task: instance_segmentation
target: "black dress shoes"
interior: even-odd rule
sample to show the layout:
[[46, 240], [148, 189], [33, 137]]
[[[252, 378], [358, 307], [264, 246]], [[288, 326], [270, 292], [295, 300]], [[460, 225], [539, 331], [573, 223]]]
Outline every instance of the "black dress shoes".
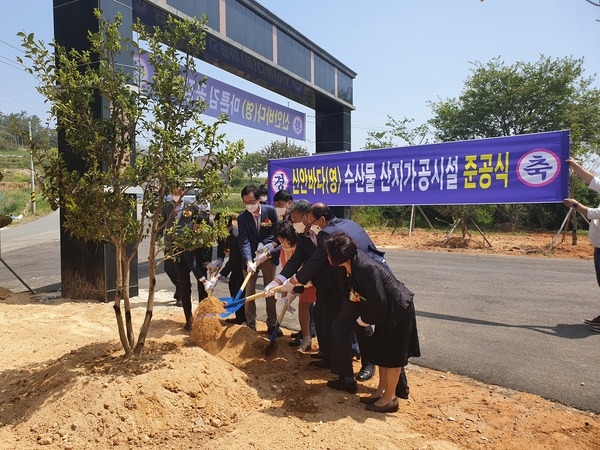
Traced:
[[319, 359], [323, 359], [325, 357], [324, 353], [320, 352], [316, 353], [314, 353], [310, 355], [312, 358]]
[[403, 386], [397, 385], [395, 393], [396, 396], [403, 399], [408, 399], [409, 397], [409, 386]]
[[324, 360], [314, 360], [316, 361], [311, 361], [309, 362], [309, 366], [321, 368], [329, 368], [330, 364], [328, 361]]
[[393, 397], [395, 398], [387, 404], [382, 406], [378, 406], [374, 404], [375, 403], [366, 406], [366, 409], [370, 411], [385, 413], [392, 412], [397, 412], [399, 408], [399, 401], [397, 397]]
[[357, 389], [358, 390], [356, 381], [346, 382], [342, 377], [338, 377], [337, 379], [327, 381], [327, 386], [334, 389], [344, 391], [353, 394], [357, 393]]
[[381, 397], [361, 397], [359, 400], [362, 404], [369, 405], [373, 404], [378, 401]]
[[365, 381], [369, 380], [373, 377], [375, 370], [375, 368], [373, 364], [367, 364], [369, 365], [364, 365], [358, 373], [355, 378], [359, 381]]

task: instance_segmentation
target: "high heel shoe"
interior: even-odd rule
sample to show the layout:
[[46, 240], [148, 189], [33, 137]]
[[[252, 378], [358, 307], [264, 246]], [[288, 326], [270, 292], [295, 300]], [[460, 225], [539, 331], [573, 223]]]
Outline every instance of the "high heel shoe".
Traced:
[[379, 397], [361, 397], [359, 400], [362, 404], [369, 405], [373, 404], [381, 398], [381, 396], [377, 396]]
[[393, 412], [397, 412], [399, 408], [399, 401], [397, 397], [395, 397], [387, 404], [382, 406], [378, 406], [374, 404], [366, 405], [366, 409], [371, 411], [384, 413]]

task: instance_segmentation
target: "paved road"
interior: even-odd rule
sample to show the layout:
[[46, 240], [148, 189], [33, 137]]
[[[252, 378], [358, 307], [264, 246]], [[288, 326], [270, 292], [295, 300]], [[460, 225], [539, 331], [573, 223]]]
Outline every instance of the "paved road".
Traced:
[[[600, 358], [600, 333], [595, 333], [582, 323], [583, 318], [600, 313], [600, 290], [596, 284], [591, 261], [540, 258], [410, 251], [387, 251], [386, 259], [398, 277], [416, 293], [415, 302], [423, 356], [412, 362], [428, 367], [469, 376], [484, 382], [537, 394], [581, 409], [600, 412], [600, 377], [596, 371]], [[58, 230], [51, 231], [52, 224], [58, 224], [57, 217], [49, 217], [47, 222], [40, 221], [0, 230], [2, 257], [34, 289], [57, 287], [60, 280]], [[16, 278], [0, 265], [0, 284], [14, 290], [25, 290]], [[159, 274], [157, 283], [159, 289], [171, 289], [165, 274]], [[283, 323], [292, 328], [298, 323], [294, 315]], [[215, 295], [226, 297], [225, 286], [220, 284]], [[145, 279], [140, 279], [140, 287], [144, 287]]]
[[600, 379], [597, 368], [600, 358], [600, 336], [583, 323], [583, 318], [600, 313], [600, 290], [595, 282], [592, 262], [579, 260], [407, 251], [390, 252], [386, 256], [396, 275], [414, 290], [423, 357], [418, 359], [419, 365], [466, 375], [485, 382], [533, 393], [584, 409], [600, 412]]

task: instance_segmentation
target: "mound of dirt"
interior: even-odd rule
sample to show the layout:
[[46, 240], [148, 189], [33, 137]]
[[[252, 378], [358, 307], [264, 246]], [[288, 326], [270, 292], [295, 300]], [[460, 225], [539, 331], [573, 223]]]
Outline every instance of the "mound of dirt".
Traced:
[[[172, 306], [156, 306], [146, 350], [140, 358], [124, 359], [117, 337], [112, 305], [59, 299], [44, 300], [20, 292], [0, 302], [0, 322], [3, 344], [0, 354], [0, 449], [36, 449], [42, 446], [55, 449], [140, 448], [212, 448], [219, 449], [260, 448], [294, 449], [391, 448], [451, 449], [600, 448], [600, 420], [595, 415], [578, 411], [534, 396], [411, 365], [407, 367], [412, 392], [409, 401], [402, 400], [400, 411], [392, 415], [367, 412], [357, 397], [327, 388], [328, 371], [307, 366], [311, 358], [287, 345], [289, 331], [275, 342], [275, 353], [268, 359], [264, 353], [269, 342], [264, 323], [259, 323], [259, 333], [206, 314], [216, 308], [207, 304], [197, 311], [191, 335], [184, 331], [182, 309]], [[145, 293], [133, 301], [134, 323], [142, 323]], [[367, 395], [376, 388], [376, 379], [360, 384], [358, 396]], [[169, 304], [171, 292], [158, 292], [159, 304]]]

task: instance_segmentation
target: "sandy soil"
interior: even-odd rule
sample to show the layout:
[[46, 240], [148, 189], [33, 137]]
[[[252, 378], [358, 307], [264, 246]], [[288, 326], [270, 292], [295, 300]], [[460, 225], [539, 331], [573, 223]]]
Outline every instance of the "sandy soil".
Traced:
[[[3, 344], [0, 351], [0, 449], [29, 449], [43, 447], [58, 449], [133, 448], [296, 449], [493, 449], [600, 449], [600, 420], [597, 415], [580, 411], [525, 393], [483, 384], [468, 378], [408, 365], [411, 393], [408, 401], [402, 400], [399, 412], [390, 415], [367, 412], [354, 395], [345, 395], [324, 386], [331, 373], [308, 366], [309, 356], [297, 352], [287, 345], [289, 331], [276, 341], [275, 355], [266, 358], [267, 336], [199, 314], [191, 335], [183, 330], [182, 310], [171, 305], [171, 292], [159, 291], [146, 351], [140, 359], [124, 359], [116, 333], [115, 319], [111, 305], [16, 293], [0, 287], [0, 326]], [[553, 257], [590, 258], [591, 250], [584, 235], [577, 246], [570, 245], [570, 237], [549, 253], [554, 235], [487, 235], [491, 248], [478, 233], [465, 242], [456, 233], [444, 244], [444, 236], [421, 230], [408, 236], [406, 230], [391, 235], [389, 231], [370, 231], [379, 246], [438, 251], [484, 252]], [[142, 324], [145, 295], [134, 299], [134, 325]], [[358, 396], [370, 393], [375, 387], [375, 379], [360, 384]]]

